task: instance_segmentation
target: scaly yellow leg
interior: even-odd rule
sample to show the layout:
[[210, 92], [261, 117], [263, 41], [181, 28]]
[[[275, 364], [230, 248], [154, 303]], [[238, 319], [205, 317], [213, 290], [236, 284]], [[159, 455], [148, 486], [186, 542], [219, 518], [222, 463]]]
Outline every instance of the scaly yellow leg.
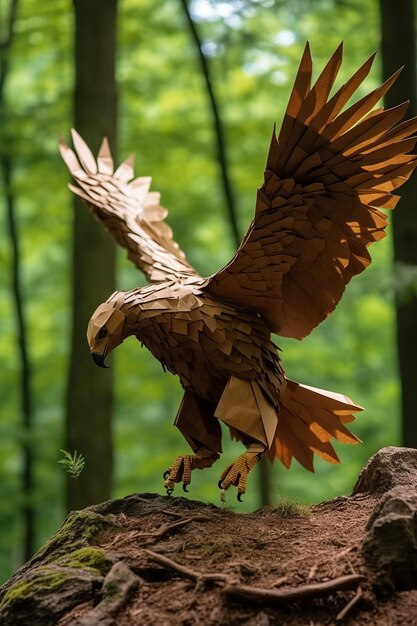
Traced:
[[164, 476], [165, 481], [164, 485], [167, 491], [168, 495], [171, 495], [174, 489], [175, 483], [182, 482], [184, 491], [187, 491], [186, 487], [191, 481], [191, 472], [195, 469], [201, 469], [209, 467], [219, 458], [219, 454], [203, 446], [192, 455], [184, 455], [178, 456], [174, 463], [165, 471]]
[[241, 497], [246, 491], [248, 474], [260, 460], [262, 454], [266, 448], [261, 444], [253, 443], [246, 445], [247, 451], [241, 455], [230, 465], [222, 472], [219, 482], [219, 486], [222, 490], [226, 490], [232, 485], [236, 486], [238, 490], [237, 498], [241, 502]]

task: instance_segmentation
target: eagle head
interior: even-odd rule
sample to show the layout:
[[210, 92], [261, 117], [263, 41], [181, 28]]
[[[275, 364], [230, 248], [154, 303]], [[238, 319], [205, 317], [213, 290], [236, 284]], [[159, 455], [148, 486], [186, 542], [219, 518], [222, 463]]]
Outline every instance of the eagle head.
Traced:
[[124, 329], [126, 317], [121, 308], [124, 302], [124, 292], [117, 292], [96, 309], [89, 322], [87, 330], [87, 338], [91, 354], [94, 362], [102, 368], [110, 367], [105, 364], [105, 357], [116, 347], [122, 343], [125, 338]]

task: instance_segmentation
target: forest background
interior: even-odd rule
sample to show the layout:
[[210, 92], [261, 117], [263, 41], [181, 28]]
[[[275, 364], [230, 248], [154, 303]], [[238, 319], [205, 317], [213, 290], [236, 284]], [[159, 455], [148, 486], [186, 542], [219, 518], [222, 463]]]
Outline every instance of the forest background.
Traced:
[[[13, 176], [2, 181], [0, 220], [0, 583], [57, 529], [66, 514], [64, 469], [58, 463], [65, 443], [64, 426], [71, 389], [67, 391], [71, 338], [72, 265], [71, 261], [73, 213], [66, 169], [57, 152], [58, 135], [68, 138], [73, 121], [74, 46], [74, 5], [68, 0], [21, 0], [13, 22], [13, 40], [7, 56], [7, 78], [1, 110], [1, 159]], [[118, 154], [124, 157], [136, 151], [138, 174], [153, 176], [153, 189], [161, 192], [176, 239], [203, 277], [221, 268], [233, 255], [235, 244], [225, 201], [218, 160], [218, 143], [198, 55], [181, 0], [119, 0], [116, 59], [118, 102]], [[273, 122], [280, 123], [305, 41], [309, 38], [317, 73], [342, 39], [346, 45], [338, 87], [381, 45], [380, 7], [377, 0], [229, 0], [194, 0], [188, 4], [191, 17], [201, 37], [201, 50], [209, 66], [223, 128], [229, 176], [234, 193], [239, 233], [244, 233], [253, 215], [256, 186], [260, 186]], [[273, 467], [269, 495], [259, 487], [259, 477], [252, 476], [244, 504], [239, 506], [230, 492], [227, 504], [237, 511], [252, 511], [269, 499], [274, 503], [284, 496], [308, 504], [349, 492], [364, 461], [382, 446], [401, 444], [401, 408], [395, 332], [395, 299], [415, 299], [415, 267], [393, 267], [391, 235], [373, 249], [374, 264], [352, 283], [335, 313], [302, 342], [277, 338], [288, 377], [308, 384], [344, 393], [366, 408], [352, 429], [364, 442], [357, 446], [336, 446], [343, 463], [337, 467], [318, 460], [314, 476], [295, 463], [289, 472], [277, 463]], [[178, 380], [162, 371], [160, 364], [132, 338], [111, 357], [114, 378], [112, 497], [122, 497], [132, 492], [164, 492], [162, 474], [176, 456], [188, 448], [172, 424], [182, 394]], [[219, 504], [218, 474], [239, 452], [239, 446], [225, 436], [222, 463], [194, 475], [189, 496]], [[15, 302], [16, 270], [10, 227], [10, 197], [19, 249], [20, 296], [27, 337], [26, 397], [30, 405], [28, 426], [22, 401], [22, 347]], [[117, 249], [116, 288], [130, 289], [146, 281]], [[382, 78], [380, 54], [358, 96], [377, 86]], [[0, 34], [6, 42], [10, 5], [0, 1]], [[82, 416], [92, 439], [100, 440], [100, 429], [89, 427], [89, 415]], [[99, 461], [80, 448], [86, 459], [86, 471]], [[83, 368], [94, 368], [85, 343]]]

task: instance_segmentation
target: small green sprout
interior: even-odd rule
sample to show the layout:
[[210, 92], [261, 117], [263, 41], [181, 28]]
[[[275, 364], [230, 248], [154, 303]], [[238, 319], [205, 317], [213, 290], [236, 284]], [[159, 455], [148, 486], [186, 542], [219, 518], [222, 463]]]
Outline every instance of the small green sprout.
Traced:
[[75, 450], [73, 454], [65, 450], [61, 449], [60, 451], [65, 457], [58, 461], [60, 464], [64, 465], [68, 474], [74, 479], [78, 479], [84, 468], [85, 464], [85, 460], [82, 454]]

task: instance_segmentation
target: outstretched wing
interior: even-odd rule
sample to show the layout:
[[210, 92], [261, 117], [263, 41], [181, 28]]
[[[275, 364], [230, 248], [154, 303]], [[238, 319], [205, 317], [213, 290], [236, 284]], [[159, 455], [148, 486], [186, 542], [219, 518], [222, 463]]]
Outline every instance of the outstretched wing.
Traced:
[[172, 237], [172, 230], [164, 221], [168, 211], [159, 204], [160, 194], [156, 192], [149, 192], [151, 177], [134, 178], [133, 157], [124, 162], [114, 171], [113, 161], [107, 140], [104, 139], [96, 161], [88, 147], [76, 131], [71, 130], [75, 153], [60, 139], [60, 152], [78, 186], [69, 185], [70, 189], [86, 201], [95, 215], [111, 233], [119, 244], [127, 249], [129, 258], [138, 268], [142, 270], [150, 282], [169, 280], [179, 281], [199, 276], [186, 259], [184, 254]]
[[272, 331], [281, 335], [301, 339], [334, 310], [351, 278], [364, 270], [371, 261], [367, 246], [383, 237], [388, 218], [379, 208], [394, 209], [399, 197], [390, 193], [406, 181], [416, 166], [416, 156], [407, 154], [416, 143], [417, 117], [399, 124], [406, 111], [407, 103], [391, 109], [371, 110], [393, 84], [398, 72], [382, 85], [342, 112], [343, 108], [367, 75], [372, 65], [373, 56], [329, 99], [329, 94], [341, 64], [342, 46], [337, 49], [311, 89], [312, 64], [308, 43], [300, 65], [278, 139], [274, 130], [266, 168], [264, 184], [258, 191], [255, 217], [237, 253], [227, 266], [207, 280], [204, 289], [211, 294], [252, 308], [264, 317]]

